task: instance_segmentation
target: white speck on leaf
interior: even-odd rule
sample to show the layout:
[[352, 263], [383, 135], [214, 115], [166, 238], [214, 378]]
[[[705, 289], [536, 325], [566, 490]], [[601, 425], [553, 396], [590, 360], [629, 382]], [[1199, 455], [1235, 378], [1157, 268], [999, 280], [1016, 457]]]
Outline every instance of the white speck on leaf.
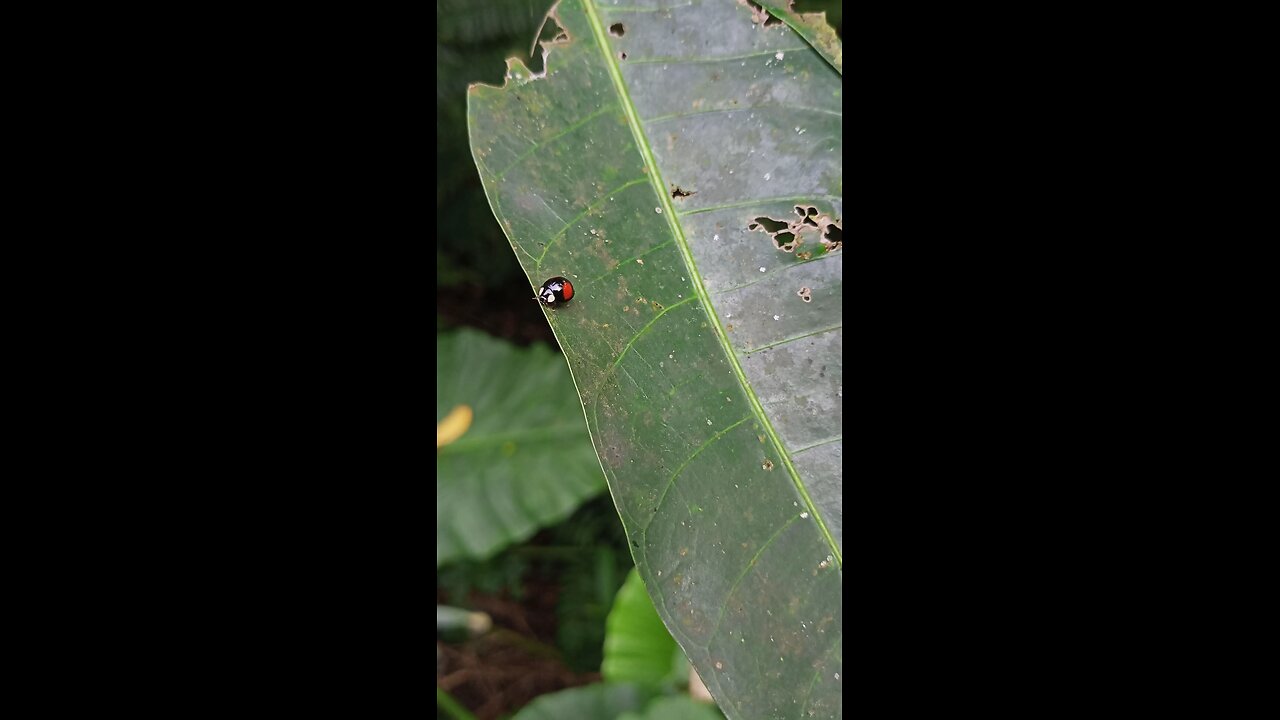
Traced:
[[775, 58], [778, 60], [782, 60], [784, 57], [784, 53], [780, 51], [776, 53]]
[[773, 319], [776, 321], [780, 320], [780, 316], [776, 314], [774, 316], [773, 314]]
[[761, 273], [766, 272], [766, 268], [764, 267], [760, 267], [759, 270]]
[[809, 513], [805, 512], [804, 512], [799, 516], [803, 519], [807, 519], [809, 517]]
[[657, 214], [661, 214], [662, 211], [660, 207], [655, 207], [655, 211]]
[[716, 233], [713, 237], [713, 241], [718, 241], [720, 238], [721, 237], [717, 234]]
[[764, 181], [769, 181], [771, 178], [771, 173], [766, 173], [763, 177]]

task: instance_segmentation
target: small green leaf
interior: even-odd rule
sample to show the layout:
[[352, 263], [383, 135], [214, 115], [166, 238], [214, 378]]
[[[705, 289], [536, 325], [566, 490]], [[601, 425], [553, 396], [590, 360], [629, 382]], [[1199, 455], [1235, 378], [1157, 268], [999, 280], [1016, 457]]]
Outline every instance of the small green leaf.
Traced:
[[698, 702], [687, 696], [657, 697], [645, 707], [643, 713], [630, 712], [620, 716], [617, 720], [723, 720], [723, 716], [714, 705]]
[[606, 683], [565, 690], [539, 697], [516, 714], [511, 720], [616, 720], [624, 712], [640, 710], [656, 694], [654, 690], [631, 684]]
[[437, 451], [437, 566], [460, 558], [485, 559], [510, 544], [525, 540], [540, 528], [564, 519], [583, 502], [601, 492], [606, 487], [569, 373], [562, 358], [540, 344], [524, 350], [472, 330], [437, 336], [437, 422], [459, 405], [472, 408], [472, 422], [463, 435]]
[[638, 573], [633, 568], [618, 593], [606, 622], [604, 657], [600, 672], [606, 681], [658, 684], [668, 680], [680, 664], [675, 659], [683, 659], [683, 655], [658, 615]]

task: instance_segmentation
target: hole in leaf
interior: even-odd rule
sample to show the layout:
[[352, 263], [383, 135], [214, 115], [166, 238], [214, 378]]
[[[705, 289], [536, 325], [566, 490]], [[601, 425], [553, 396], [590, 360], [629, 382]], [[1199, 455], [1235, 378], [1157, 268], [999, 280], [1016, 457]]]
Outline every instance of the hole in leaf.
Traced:
[[609, 30], [611, 35], [618, 37], [622, 37], [625, 33], [625, 26], [621, 23], [616, 23], [611, 25]]
[[752, 23], [761, 24], [766, 27], [782, 24], [782, 21], [772, 16], [757, 3], [750, 0], [746, 0], [745, 4], [751, 8], [753, 14]]
[[627, 53], [625, 52], [620, 52], [619, 56], [621, 60], [626, 60], [627, 58]]
[[549, 13], [544, 19], [543, 24], [539, 30], [536, 42], [552, 44], [559, 44], [568, 42], [570, 38], [567, 32], [559, 23], [557, 18], [553, 13]]
[[677, 199], [687, 197], [691, 195], [696, 193], [696, 191], [686, 191], [679, 187], [673, 185], [673, 189], [671, 194], [673, 199]]
[[806, 287], [801, 287], [797, 294], [805, 303], [811, 302], [811, 292], [810, 288]]
[[794, 243], [795, 239], [795, 234], [788, 232], [781, 232], [774, 235], [775, 242], [781, 247], [787, 244]]
[[823, 242], [827, 247], [828, 252], [838, 250], [842, 245], [842, 228], [832, 224], [827, 227], [823, 237]]
[[772, 470], [775, 464], [770, 460], [766, 458], [761, 465], [764, 470]]
[[802, 222], [810, 226], [817, 228], [819, 224], [810, 217], [805, 217]]
[[750, 223], [748, 226], [748, 230], [756, 230], [759, 226], [758, 224], [754, 223]]
[[754, 223], [764, 228], [766, 232], [773, 233], [787, 228], [789, 223], [774, 220], [767, 217], [758, 217], [754, 219]]
[[809, 207], [807, 210], [807, 214], [810, 216], [815, 216], [819, 213], [818, 212], [817, 208], [813, 207]]

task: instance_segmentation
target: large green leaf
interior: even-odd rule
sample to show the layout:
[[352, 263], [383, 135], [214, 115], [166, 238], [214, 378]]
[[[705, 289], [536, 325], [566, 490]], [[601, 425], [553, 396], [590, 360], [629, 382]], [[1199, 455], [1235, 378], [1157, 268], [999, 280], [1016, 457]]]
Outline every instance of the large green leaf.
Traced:
[[839, 717], [842, 659], [842, 427], [841, 78], [831, 65], [787, 24], [763, 24], [748, 4], [719, 0], [669, 2], [561, 0], [554, 15], [566, 38], [544, 46], [547, 74], [535, 76], [518, 60], [509, 60], [505, 88], [474, 86], [468, 96], [472, 151], [491, 204], [533, 288], [552, 275], [573, 279], [577, 295], [564, 307], [544, 308], [572, 369], [598, 455], [632, 546], [635, 561], [662, 618], [726, 714], [733, 718]]
[[563, 519], [584, 501], [604, 490], [604, 480], [585, 428], [570, 377], [561, 358], [540, 344], [524, 350], [477, 332], [467, 330], [437, 337], [437, 421], [459, 405], [472, 407], [474, 419], [465, 435], [437, 451], [437, 566], [459, 558], [484, 559], [509, 544], [525, 540], [539, 528]]

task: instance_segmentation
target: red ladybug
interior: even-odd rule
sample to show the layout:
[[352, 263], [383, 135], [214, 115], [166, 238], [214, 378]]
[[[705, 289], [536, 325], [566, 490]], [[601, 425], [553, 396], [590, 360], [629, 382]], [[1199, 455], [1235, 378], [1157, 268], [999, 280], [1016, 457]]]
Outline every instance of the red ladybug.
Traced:
[[539, 290], [538, 297], [542, 302], [548, 306], [554, 307], [565, 304], [574, 297], [574, 289], [572, 283], [566, 278], [557, 276], [549, 279], [544, 282]]

